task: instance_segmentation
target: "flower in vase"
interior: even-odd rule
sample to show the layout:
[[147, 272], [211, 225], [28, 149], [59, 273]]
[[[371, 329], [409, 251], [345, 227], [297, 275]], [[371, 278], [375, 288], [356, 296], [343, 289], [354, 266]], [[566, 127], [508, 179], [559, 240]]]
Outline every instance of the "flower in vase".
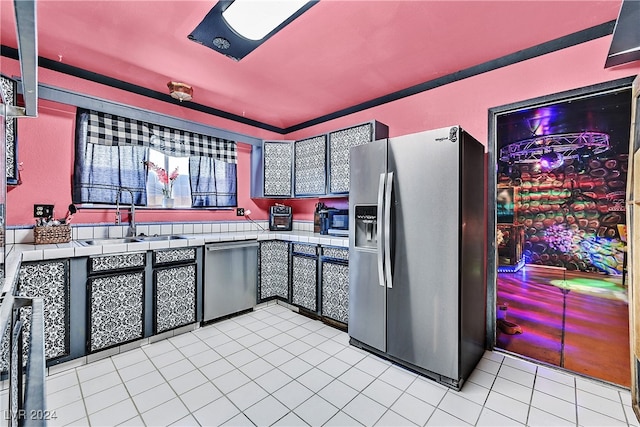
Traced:
[[155, 172], [157, 176], [158, 180], [163, 186], [162, 193], [165, 198], [171, 198], [173, 187], [174, 181], [178, 178], [179, 174], [178, 167], [175, 168], [171, 174], [167, 174], [167, 171], [150, 161], [146, 161], [142, 163], [144, 163], [147, 167]]

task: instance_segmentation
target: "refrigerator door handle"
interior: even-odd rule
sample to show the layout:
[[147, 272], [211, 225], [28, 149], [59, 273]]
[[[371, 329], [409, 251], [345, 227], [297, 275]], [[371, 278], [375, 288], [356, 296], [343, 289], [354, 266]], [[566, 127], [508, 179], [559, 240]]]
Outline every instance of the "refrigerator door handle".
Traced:
[[385, 266], [386, 284], [388, 288], [393, 288], [392, 277], [391, 250], [391, 212], [392, 198], [393, 182], [394, 172], [388, 172], [387, 177], [385, 195], [384, 229], [384, 244], [385, 248], [384, 252], [385, 256]]
[[383, 248], [382, 222], [385, 187], [385, 173], [381, 173], [379, 178], [379, 182], [377, 206], [377, 222], [378, 226], [376, 228], [377, 254], [377, 263], [378, 271], [379, 285], [383, 287], [385, 286], [383, 257], [384, 257]]

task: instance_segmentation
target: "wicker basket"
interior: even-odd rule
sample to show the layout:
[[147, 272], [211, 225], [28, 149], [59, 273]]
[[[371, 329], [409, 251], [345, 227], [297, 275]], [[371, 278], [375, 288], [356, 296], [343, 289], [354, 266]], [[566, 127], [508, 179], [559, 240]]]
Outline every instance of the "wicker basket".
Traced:
[[71, 225], [60, 225], [58, 226], [34, 226], [34, 241], [36, 245], [40, 244], [44, 244], [67, 243], [71, 241]]

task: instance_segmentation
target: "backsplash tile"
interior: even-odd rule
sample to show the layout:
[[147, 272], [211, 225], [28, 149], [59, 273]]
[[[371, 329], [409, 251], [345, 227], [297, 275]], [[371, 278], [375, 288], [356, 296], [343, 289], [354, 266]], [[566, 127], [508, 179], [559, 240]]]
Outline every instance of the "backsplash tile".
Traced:
[[92, 227], [72, 227], [72, 230], [77, 233], [76, 234], [75, 238], [78, 239], [90, 239], [94, 237], [94, 228]]
[[108, 232], [108, 237], [111, 238], [121, 238], [125, 236], [125, 227], [123, 226], [112, 226], [114, 227], [109, 227]]
[[93, 236], [94, 239], [107, 238], [109, 234], [108, 235], [109, 231], [108, 231], [110, 227], [104, 226], [96, 226], [98, 227], [94, 227]]
[[[243, 221], [226, 221], [203, 223], [163, 223], [137, 224], [137, 234], [154, 235], [167, 235], [227, 233], [242, 232], [256, 232], [258, 236], [264, 237], [264, 233], [269, 231], [269, 222], [265, 220], [258, 221], [247, 220]], [[121, 238], [126, 236], [128, 229], [128, 225], [103, 225], [73, 224], [72, 229], [72, 240], [80, 240], [110, 238]], [[33, 244], [33, 227], [13, 227], [6, 230], [6, 240], [8, 244]], [[303, 232], [313, 232], [313, 221], [304, 221], [294, 220], [292, 230]], [[330, 239], [323, 237], [301, 237], [294, 237], [304, 242], [330, 244]]]

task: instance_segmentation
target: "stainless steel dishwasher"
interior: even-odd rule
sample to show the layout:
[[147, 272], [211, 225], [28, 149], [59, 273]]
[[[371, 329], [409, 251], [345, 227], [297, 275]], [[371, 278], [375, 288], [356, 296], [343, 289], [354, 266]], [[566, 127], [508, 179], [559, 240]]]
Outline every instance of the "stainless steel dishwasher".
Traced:
[[204, 289], [204, 316], [203, 321], [209, 321], [240, 312], [254, 307], [257, 300], [257, 260], [258, 244], [257, 240], [246, 240], [240, 241], [215, 243], [207, 244], [205, 254]]

